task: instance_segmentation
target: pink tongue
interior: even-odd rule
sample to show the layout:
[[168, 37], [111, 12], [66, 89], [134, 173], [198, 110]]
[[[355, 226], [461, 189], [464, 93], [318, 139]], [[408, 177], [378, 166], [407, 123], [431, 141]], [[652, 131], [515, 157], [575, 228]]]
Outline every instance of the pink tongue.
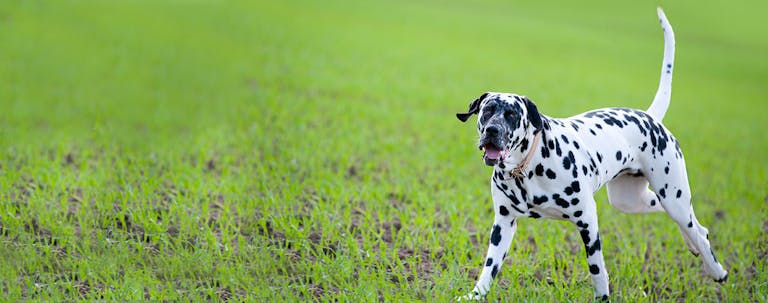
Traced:
[[500, 158], [501, 154], [499, 150], [495, 149], [494, 147], [489, 144], [484, 147], [486, 157], [489, 159], [495, 160]]

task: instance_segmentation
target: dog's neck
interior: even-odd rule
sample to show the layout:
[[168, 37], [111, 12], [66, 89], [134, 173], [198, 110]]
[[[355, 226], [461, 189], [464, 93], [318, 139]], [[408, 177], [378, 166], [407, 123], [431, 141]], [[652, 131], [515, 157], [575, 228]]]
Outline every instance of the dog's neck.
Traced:
[[517, 146], [510, 150], [507, 156], [503, 162], [496, 166], [506, 175], [517, 178], [523, 178], [528, 171], [528, 167], [535, 154], [536, 149], [540, 143], [543, 130], [535, 130], [532, 135], [527, 138]]

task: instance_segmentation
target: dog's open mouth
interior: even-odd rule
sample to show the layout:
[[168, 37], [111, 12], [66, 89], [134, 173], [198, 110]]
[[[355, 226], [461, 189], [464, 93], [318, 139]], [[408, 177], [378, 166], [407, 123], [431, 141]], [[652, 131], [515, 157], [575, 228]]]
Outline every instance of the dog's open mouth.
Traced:
[[484, 158], [483, 156], [484, 161], [488, 166], [492, 166], [496, 164], [503, 159], [502, 155], [502, 151], [499, 147], [492, 143], [488, 143], [483, 146], [484, 152]]

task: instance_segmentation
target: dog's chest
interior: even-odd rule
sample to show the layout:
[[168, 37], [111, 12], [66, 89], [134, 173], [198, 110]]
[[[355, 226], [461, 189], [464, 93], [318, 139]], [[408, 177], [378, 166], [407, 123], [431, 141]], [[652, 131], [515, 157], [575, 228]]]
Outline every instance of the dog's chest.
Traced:
[[491, 181], [494, 206], [500, 215], [527, 216], [533, 218], [551, 218], [562, 219], [579, 207], [581, 202], [575, 193], [582, 191], [580, 181], [544, 180], [537, 178], [519, 178], [513, 177], [498, 170]]

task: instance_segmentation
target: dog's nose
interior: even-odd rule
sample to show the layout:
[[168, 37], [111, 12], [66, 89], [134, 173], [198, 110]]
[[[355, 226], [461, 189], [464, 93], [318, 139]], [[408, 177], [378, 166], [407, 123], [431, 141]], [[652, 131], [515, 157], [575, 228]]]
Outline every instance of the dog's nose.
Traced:
[[499, 131], [498, 127], [494, 126], [488, 126], [485, 130], [486, 135], [493, 136], [498, 135]]

